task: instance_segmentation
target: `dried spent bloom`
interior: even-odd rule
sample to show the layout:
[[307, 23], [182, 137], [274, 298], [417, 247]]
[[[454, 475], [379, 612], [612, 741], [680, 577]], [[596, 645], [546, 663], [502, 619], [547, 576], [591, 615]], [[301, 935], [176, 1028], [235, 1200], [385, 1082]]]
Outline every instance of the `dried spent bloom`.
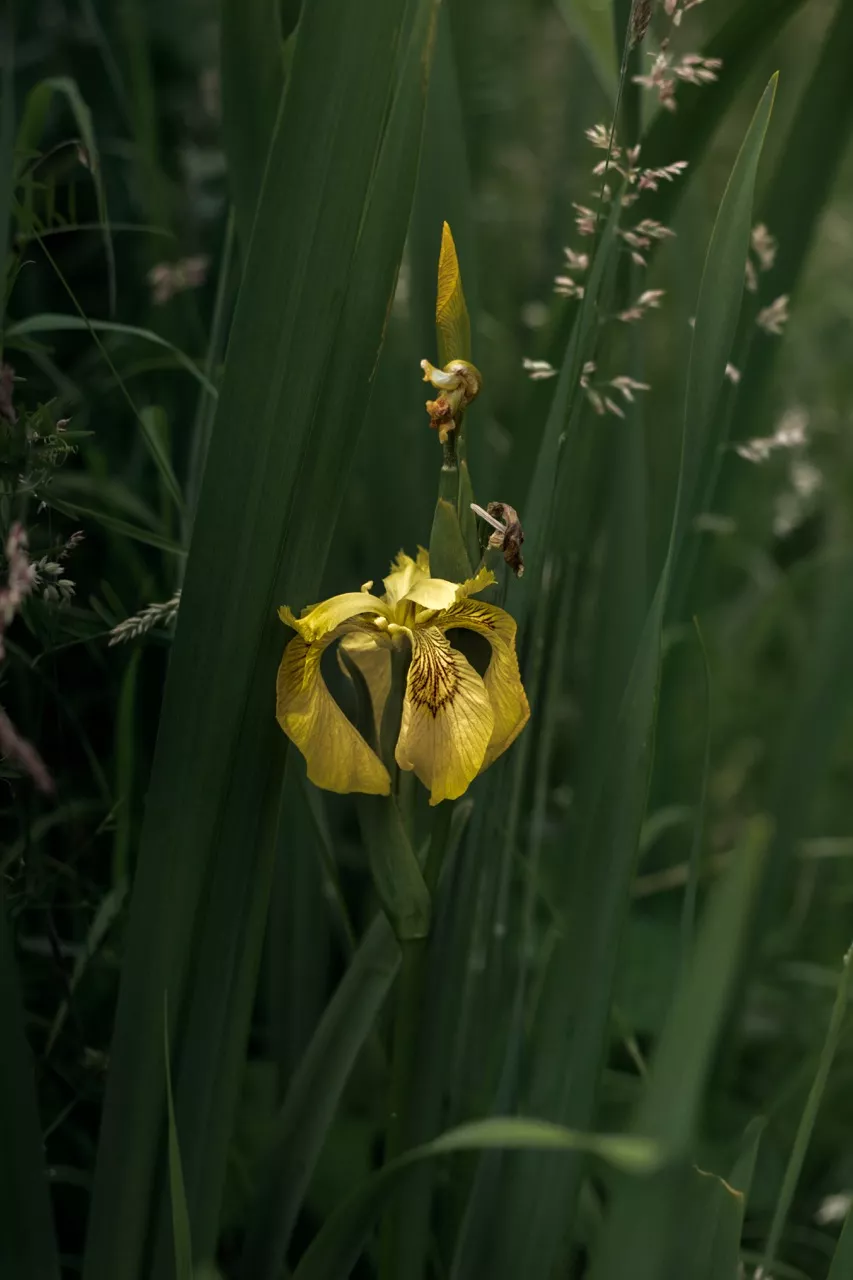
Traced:
[[760, 311], [756, 317], [756, 325], [766, 333], [776, 336], [781, 335], [789, 318], [789, 295], [783, 294], [774, 300], [771, 304]]
[[173, 622], [177, 616], [180, 605], [181, 593], [179, 589], [168, 601], [150, 604], [137, 614], [129, 617], [116, 625], [110, 632], [109, 647], [138, 638], [156, 626], [164, 626]]
[[163, 263], [157, 264], [149, 270], [147, 278], [152, 291], [152, 300], [155, 305], [163, 305], [178, 293], [200, 286], [206, 281], [210, 258], [206, 255], [196, 255], [179, 260], [174, 263]]
[[470, 509], [494, 530], [487, 543], [490, 549], [501, 551], [505, 561], [517, 578], [523, 577], [524, 566], [521, 548], [524, 541], [524, 533], [516, 510], [508, 504], [492, 500], [485, 510], [476, 503], [470, 503]]
[[[333, 700], [323, 678], [320, 659], [329, 645], [338, 640], [346, 660], [357, 667], [370, 693], [374, 727], [380, 723], [392, 690], [392, 654], [410, 657], [394, 758], [399, 769], [413, 772], [430, 791], [430, 805], [462, 795], [474, 779], [511, 745], [529, 719], [529, 706], [521, 682], [515, 647], [516, 623], [505, 610], [472, 598], [495, 581], [493, 573], [482, 568], [472, 579], [460, 584], [430, 577], [428, 552], [420, 549], [416, 561], [400, 551], [384, 581], [384, 596], [370, 594], [371, 582], [358, 591], [335, 596], [309, 609], [299, 619], [285, 606], [279, 610], [280, 619], [297, 633], [286, 645], [276, 684], [276, 717], [281, 728], [306, 759], [309, 779], [318, 787], [340, 793], [391, 794], [391, 777], [384, 761]], [[488, 641], [492, 653], [484, 678], [449, 641], [447, 633], [459, 628], [475, 631]]]
[[558, 371], [547, 361], [543, 360], [537, 360], [525, 357], [522, 362], [522, 366], [531, 380], [536, 381], [548, 379], [557, 376]]
[[438, 369], [424, 358], [420, 363], [423, 371], [423, 380], [431, 383], [440, 393], [437, 399], [425, 402], [430, 419], [430, 426], [438, 431], [441, 444], [446, 443], [449, 433], [457, 429], [464, 410], [478, 395], [482, 385], [482, 378], [476, 367], [467, 360], [453, 359], [442, 369]]

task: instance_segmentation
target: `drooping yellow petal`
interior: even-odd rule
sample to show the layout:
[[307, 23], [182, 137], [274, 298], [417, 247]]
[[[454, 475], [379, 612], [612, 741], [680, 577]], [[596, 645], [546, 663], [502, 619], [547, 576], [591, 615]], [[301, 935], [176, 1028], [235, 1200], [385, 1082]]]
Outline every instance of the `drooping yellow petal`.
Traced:
[[308, 644], [317, 641], [344, 622], [360, 614], [371, 614], [386, 617], [388, 613], [386, 603], [364, 590], [336, 595], [314, 606], [297, 619], [288, 607], [284, 606], [279, 609], [279, 616], [284, 623], [293, 628]]
[[459, 264], [454, 241], [449, 225], [444, 221], [438, 268], [438, 278], [436, 308], [436, 322], [439, 351], [439, 363], [443, 366], [453, 360], [471, 360], [471, 341], [470, 322], [463, 291]]
[[333, 700], [323, 680], [320, 665], [323, 652], [339, 633], [332, 631], [311, 644], [297, 634], [287, 645], [278, 672], [276, 688], [276, 717], [280, 726], [306, 759], [309, 779], [318, 787], [338, 793], [360, 792], [387, 796], [390, 792], [390, 778], [387, 769]]
[[411, 631], [412, 659], [408, 673], [400, 733], [395, 754], [399, 768], [414, 771], [422, 783], [431, 790], [430, 805], [461, 796], [479, 772], [492, 734], [494, 717], [484, 683], [462, 654], [452, 648], [440, 629], [432, 626], [418, 627]]
[[345, 674], [349, 675], [340, 657], [340, 651], [345, 650], [347, 655], [357, 667], [364, 679], [370, 695], [377, 743], [380, 737], [382, 718], [391, 685], [391, 646], [380, 637], [377, 641], [371, 635], [359, 630], [344, 635], [340, 642], [338, 653], [339, 662]]
[[476, 631], [487, 639], [491, 647], [491, 657], [484, 681], [494, 719], [492, 734], [481, 767], [487, 768], [515, 739], [527, 723], [530, 713], [528, 701], [521, 681], [515, 646], [516, 624], [510, 614], [496, 606], [474, 599], [461, 599], [432, 620], [432, 625], [445, 631], [457, 627]]

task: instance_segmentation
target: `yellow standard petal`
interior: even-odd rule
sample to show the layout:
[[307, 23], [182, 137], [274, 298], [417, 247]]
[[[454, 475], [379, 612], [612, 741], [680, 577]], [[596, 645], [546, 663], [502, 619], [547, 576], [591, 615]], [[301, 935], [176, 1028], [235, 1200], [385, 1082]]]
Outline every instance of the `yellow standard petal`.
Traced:
[[482, 764], [484, 770], [512, 743], [527, 723], [530, 713], [528, 702], [521, 680], [515, 646], [516, 622], [504, 609], [474, 599], [463, 598], [434, 618], [431, 624], [443, 631], [459, 627], [477, 632], [487, 639], [491, 647], [491, 658], [484, 680], [494, 720], [492, 733]]
[[358, 792], [383, 795], [390, 794], [390, 777], [385, 766], [337, 705], [326, 687], [321, 670], [322, 653], [335, 639], [353, 630], [373, 630], [370, 615], [378, 612], [384, 617], [386, 611], [384, 603], [361, 592], [335, 597], [317, 606], [299, 620], [287, 608], [280, 610], [281, 619], [299, 632], [285, 648], [276, 682], [276, 718], [282, 729], [306, 759], [309, 779], [318, 787], [340, 793]]
[[384, 599], [388, 607], [393, 609], [396, 604], [404, 599], [415, 583], [429, 577], [428, 567], [424, 567], [420, 562], [420, 555], [418, 563], [401, 550], [395, 558], [388, 575], [383, 580], [385, 591]]
[[[416, 603], [426, 610], [439, 611], [446, 609], [455, 602], [475, 593], [482, 591], [496, 582], [495, 574], [489, 569], [481, 567], [475, 576], [460, 584], [444, 579], [427, 577], [416, 579], [404, 597]], [[433, 621], [426, 618], [427, 623]]]
[[408, 673], [400, 733], [395, 754], [400, 769], [413, 770], [422, 783], [430, 788], [430, 805], [461, 796], [479, 772], [492, 735], [494, 717], [484, 683], [462, 654], [452, 648], [440, 629], [433, 626], [417, 627], [411, 631], [412, 659]]
[[458, 588], [456, 583], [440, 578], [425, 577], [416, 579], [405, 595], [405, 599], [413, 602], [428, 610], [441, 610], [447, 607], [457, 599]]

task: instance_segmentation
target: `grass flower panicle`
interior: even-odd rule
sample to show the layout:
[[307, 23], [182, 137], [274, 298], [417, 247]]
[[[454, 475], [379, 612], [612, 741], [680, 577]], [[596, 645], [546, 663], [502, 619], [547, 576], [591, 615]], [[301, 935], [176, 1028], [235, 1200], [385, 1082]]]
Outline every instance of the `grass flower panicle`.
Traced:
[[[27, 534], [22, 524], [16, 522], [11, 526], [5, 543], [6, 569], [6, 584], [0, 588], [0, 662], [5, 658], [4, 634], [27, 597], [31, 595], [37, 584], [37, 569], [29, 560]], [[37, 750], [21, 735], [4, 709], [0, 706], [0, 758], [11, 761], [33, 780], [37, 787], [46, 794], [53, 793], [54, 785], [49, 772]]]
[[758, 327], [768, 334], [774, 336], [781, 336], [790, 317], [789, 310], [789, 297], [786, 293], [778, 297], [766, 307], [759, 311], [755, 321]]
[[632, 306], [617, 314], [617, 319], [624, 323], [632, 323], [642, 320], [650, 310], [659, 309], [663, 298], [666, 294], [664, 290], [658, 289], [654, 290], [647, 290], [638, 296]]
[[535, 381], [546, 380], [556, 376], [558, 372], [547, 360], [538, 360], [525, 357], [522, 363], [522, 367], [527, 373], [530, 380]]
[[23, 602], [32, 592], [37, 578], [36, 568], [29, 559], [27, 534], [23, 526], [16, 522], [11, 527], [7, 536], [5, 547], [5, 553], [7, 565], [7, 578], [5, 586], [0, 587], [0, 661], [4, 656], [3, 636], [6, 630], [20, 609]]
[[207, 277], [209, 265], [209, 257], [203, 254], [184, 258], [174, 263], [158, 263], [149, 270], [147, 278], [151, 288], [152, 300], [155, 305], [163, 305], [177, 294], [203, 285]]
[[675, 93], [679, 82], [700, 86], [717, 80], [723, 62], [718, 58], [706, 58], [698, 54], [686, 54], [677, 59], [666, 49], [662, 48], [658, 54], [651, 54], [653, 61], [650, 72], [632, 77], [634, 82], [643, 87], [657, 92], [659, 102], [664, 109], [674, 112], [677, 108]]
[[110, 632], [109, 647], [138, 638], [156, 626], [167, 626], [176, 619], [180, 606], [181, 592], [179, 589], [169, 600], [150, 604], [138, 613], [129, 617], [116, 625]]
[[764, 462], [777, 450], [801, 449], [807, 445], [808, 416], [802, 408], [795, 407], [786, 411], [782, 416], [772, 436], [754, 438], [736, 446], [736, 452], [743, 459], [753, 462]]

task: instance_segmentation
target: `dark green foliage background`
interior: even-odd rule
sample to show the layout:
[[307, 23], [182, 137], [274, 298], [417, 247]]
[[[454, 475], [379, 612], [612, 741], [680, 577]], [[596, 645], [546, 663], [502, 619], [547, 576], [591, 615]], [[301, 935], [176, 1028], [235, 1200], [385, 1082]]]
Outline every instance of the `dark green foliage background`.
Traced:
[[[371, 0], [368, 15], [350, 0], [294, 0], [0, 0], [14, 33], [14, 99], [4, 90], [0, 161], [13, 174], [4, 359], [15, 367], [17, 407], [71, 419], [75, 451], [27, 503], [4, 461], [0, 529], [23, 517], [37, 558], [82, 527], [68, 570], [77, 595], [63, 611], [34, 598], [9, 633], [0, 702], [46, 760], [57, 786], [51, 799], [0, 764], [0, 1018], [0, 1222], [32, 1247], [3, 1259], [10, 1280], [159, 1280], [174, 1273], [172, 1207], [179, 1190], [168, 1174], [162, 991], [168, 990], [168, 1043], [196, 1277], [264, 1277], [339, 1275], [406, 1278], [627, 1276], [735, 1278], [760, 1264], [826, 1036], [844, 954], [853, 939], [853, 93], [853, 9], [847, 0], [709, 0], [684, 16], [677, 47], [722, 56], [718, 84], [680, 87], [673, 116], [627, 80], [619, 120], [650, 165], [689, 159], [688, 174], [636, 207], [674, 227], [643, 271], [607, 257], [598, 304], [612, 314], [647, 287], [667, 292], [640, 326], [588, 324], [600, 373], [650, 383], [624, 418], [597, 416], [582, 398], [560, 416], [557, 380], [529, 381], [524, 356], [562, 364], [579, 305], [552, 294], [579, 203], [593, 203], [588, 127], [610, 118], [627, 3], [582, 0]], [[588, 1132], [653, 1136], [677, 1161], [641, 1183], [612, 1169], [612, 1152], [508, 1155], [476, 1133], [460, 1153], [409, 1170], [397, 1186], [395, 1255], [374, 1231], [391, 1183], [366, 1184], [381, 1163], [398, 948], [379, 919], [352, 799], [313, 793], [273, 724], [269, 669], [286, 637], [273, 614], [381, 577], [396, 550], [428, 543], [441, 454], [424, 412], [419, 359], [435, 359], [434, 273], [444, 218], [456, 236], [484, 392], [465, 421], [477, 501], [511, 502], [530, 531], [528, 573], [509, 589], [534, 716], [520, 743], [454, 807], [404, 1119], [408, 1146], [485, 1116], [528, 1115]], [[702, 410], [709, 423], [666, 602], [654, 592], [667, 557], [677, 484], [692, 330], [706, 252], [727, 181], [770, 75], [781, 73], [758, 175], [754, 217], [780, 239], [776, 265], [744, 301], [731, 358], [743, 377]], [[841, 1280], [851, 1242], [814, 1217], [825, 1196], [853, 1189], [853, 1031], [844, 1019], [771, 1274], [780, 1279]], [[774, 518], [792, 483], [790, 450], [753, 465], [725, 443], [769, 435], [792, 408], [808, 417], [806, 460], [821, 480], [783, 530]], [[202, 254], [210, 263], [205, 283], [156, 306], [146, 277], [154, 265]], [[180, 623], [109, 648], [110, 627], [185, 587]], [[4, 129], [12, 99], [18, 128], [33, 88], [63, 76], [15, 169]], [[627, 875], [610, 934], [580, 945], [613, 882], [595, 872], [619, 846]], [[781, 338], [758, 331], [754, 312], [790, 292], [792, 317]], [[694, 1046], [707, 1033], [689, 1125], [680, 1133]], [[414, 842], [425, 847], [433, 819], [417, 794]], [[745, 1185], [753, 1180], [745, 1206], [697, 1168]], [[47, 1168], [57, 1247], [50, 1241], [40, 1152]], [[660, 0], [651, 33], [669, 30]]]

